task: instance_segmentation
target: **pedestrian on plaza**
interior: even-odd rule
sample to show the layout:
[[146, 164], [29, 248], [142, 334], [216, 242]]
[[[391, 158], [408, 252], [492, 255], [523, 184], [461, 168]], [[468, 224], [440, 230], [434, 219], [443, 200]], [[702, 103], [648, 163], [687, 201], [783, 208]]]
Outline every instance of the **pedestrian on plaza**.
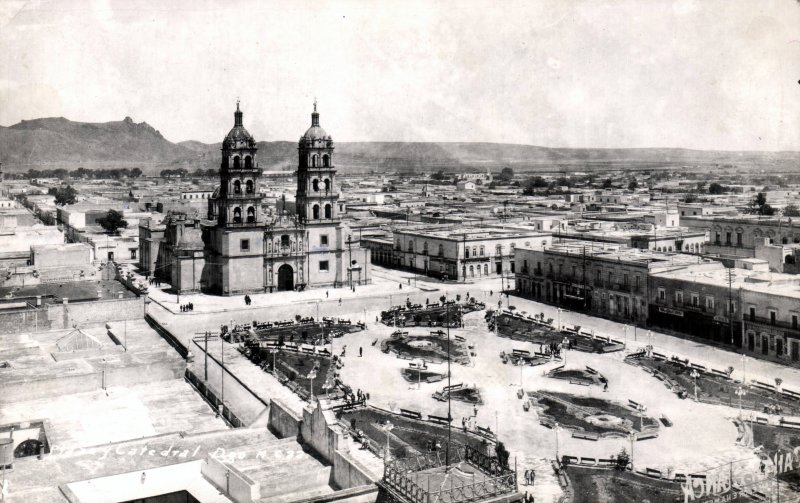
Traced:
[[493, 290], [490, 290], [490, 296], [493, 296]]
[[604, 385], [603, 391], [606, 392], [608, 391], [608, 382], [606, 381]]
[[399, 283], [399, 289], [402, 290], [402, 283]]
[[362, 357], [363, 355], [363, 347], [359, 347], [359, 357]]
[[342, 299], [340, 298], [339, 298], [338, 303], [341, 307], [342, 301]]
[[529, 483], [529, 470], [526, 469], [524, 473], [525, 485], [528, 485]]
[[190, 302], [189, 304], [190, 308], [190, 311], [193, 311], [193, 303]]
[[473, 417], [477, 418], [477, 413], [478, 411], [477, 406], [474, 406], [474, 413]]

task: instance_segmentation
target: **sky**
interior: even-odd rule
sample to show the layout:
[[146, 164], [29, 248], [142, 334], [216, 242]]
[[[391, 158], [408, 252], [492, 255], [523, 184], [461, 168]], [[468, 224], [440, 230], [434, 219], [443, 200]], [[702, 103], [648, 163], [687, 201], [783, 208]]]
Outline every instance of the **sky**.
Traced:
[[9, 126], [24, 119], [62, 116], [75, 121], [102, 122], [130, 118], [152, 125], [171, 141], [220, 142], [232, 125], [236, 99], [240, 99], [246, 128], [259, 140], [297, 140], [308, 126], [313, 102], [316, 97], [323, 127], [338, 141], [467, 141], [596, 148], [667, 147], [724, 150], [800, 150], [800, 0], [560, 0], [484, 2], [470, 0], [426, 2], [404, 1], [246, 1], [162, 0], [32, 1], [0, 0], [0, 125]]

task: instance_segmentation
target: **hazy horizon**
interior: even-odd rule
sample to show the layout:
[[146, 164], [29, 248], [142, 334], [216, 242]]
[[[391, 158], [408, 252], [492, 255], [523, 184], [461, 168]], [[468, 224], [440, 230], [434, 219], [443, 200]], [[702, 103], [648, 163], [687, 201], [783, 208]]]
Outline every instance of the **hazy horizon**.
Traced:
[[100, 1], [0, 2], [0, 104], [0, 125], [47, 117], [64, 117], [74, 121], [101, 123], [131, 117], [136, 123], [147, 122], [173, 143], [190, 140], [218, 144], [232, 125], [236, 99], [240, 98], [246, 128], [260, 141], [296, 141], [309, 125], [313, 99], [318, 98], [322, 126], [339, 142], [489, 143], [588, 149], [645, 148], [764, 152], [800, 150], [800, 4], [796, 0], [726, 1], [665, 0], [602, 2], [556, 1], [528, 3], [441, 2], [342, 2], [320, 5], [310, 2], [172, 2]]

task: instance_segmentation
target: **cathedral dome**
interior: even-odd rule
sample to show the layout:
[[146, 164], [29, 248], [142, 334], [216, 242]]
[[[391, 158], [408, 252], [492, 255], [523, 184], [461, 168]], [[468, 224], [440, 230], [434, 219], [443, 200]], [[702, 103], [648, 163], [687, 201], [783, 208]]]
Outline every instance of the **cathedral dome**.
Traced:
[[302, 139], [309, 140], [323, 140], [330, 139], [330, 137], [324, 129], [320, 126], [319, 121], [319, 114], [317, 111], [317, 105], [315, 100], [314, 105], [314, 110], [312, 114], [312, 124], [302, 137]]
[[251, 134], [246, 129], [243, 125], [242, 119], [243, 115], [239, 108], [239, 103], [237, 100], [237, 107], [235, 113], [234, 112], [235, 122], [234, 127], [229, 132], [223, 141], [224, 142], [245, 142], [249, 143], [255, 141]]

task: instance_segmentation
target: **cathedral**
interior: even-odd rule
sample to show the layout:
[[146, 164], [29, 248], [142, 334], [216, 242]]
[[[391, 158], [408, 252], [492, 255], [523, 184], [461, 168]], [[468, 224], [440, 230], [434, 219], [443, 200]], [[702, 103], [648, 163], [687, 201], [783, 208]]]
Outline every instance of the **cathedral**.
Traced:
[[370, 283], [370, 252], [362, 247], [358, 238], [341, 218], [340, 192], [336, 179], [333, 140], [321, 126], [315, 102], [310, 126], [299, 140], [295, 215], [288, 215], [281, 211], [272, 217], [264, 208], [263, 196], [260, 188], [262, 171], [259, 167], [257, 142], [243, 125], [243, 114], [237, 102], [233, 127], [224, 139], [221, 148], [220, 184], [209, 201], [207, 220], [192, 219], [182, 214], [170, 214], [165, 221], [164, 237], [158, 253], [158, 273], [180, 293], [200, 291], [225, 296], [247, 293], [295, 290], [323, 287], [347, 287]]

